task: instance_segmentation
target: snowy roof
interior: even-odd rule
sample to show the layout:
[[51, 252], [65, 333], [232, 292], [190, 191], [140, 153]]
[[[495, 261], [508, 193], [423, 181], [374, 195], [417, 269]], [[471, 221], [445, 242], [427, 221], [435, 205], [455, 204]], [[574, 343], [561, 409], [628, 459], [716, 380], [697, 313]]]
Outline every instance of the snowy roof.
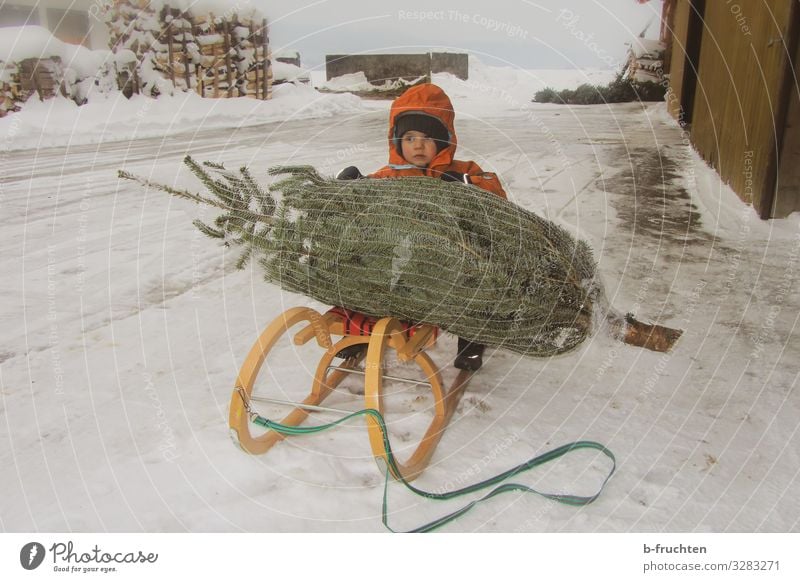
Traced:
[[[232, 6], [232, 3], [228, 0], [151, 0], [150, 5], [154, 10], [159, 10], [167, 5], [171, 8], [189, 12], [196, 15], [212, 13], [218, 16], [220, 16], [234, 12], [246, 12], [246, 10], [236, 10], [237, 5]], [[248, 12], [256, 12], [255, 8], [251, 8]]]
[[30, 26], [8, 27], [3, 27], [3, 33], [0, 37], [0, 61], [11, 62], [18, 62], [32, 58], [47, 58], [58, 57], [68, 67], [75, 70], [82, 77], [92, 76], [100, 67], [109, 54], [107, 50], [92, 51], [83, 46], [66, 43], [56, 38], [45, 27], [30, 25]]
[[16, 27], [3, 27], [3, 33], [0, 37], [0, 61], [15, 62], [31, 58], [46, 58], [52, 56], [61, 56], [62, 42], [54, 37], [46, 28], [39, 26], [20, 26]]

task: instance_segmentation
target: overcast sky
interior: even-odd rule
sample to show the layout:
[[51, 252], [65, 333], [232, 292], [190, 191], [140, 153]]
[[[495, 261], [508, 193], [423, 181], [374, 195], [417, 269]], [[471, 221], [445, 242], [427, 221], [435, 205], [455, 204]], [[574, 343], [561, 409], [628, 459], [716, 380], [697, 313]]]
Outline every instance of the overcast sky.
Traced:
[[364, 1], [346, 0], [237, 0], [241, 7], [256, 6], [271, 22], [271, 42], [274, 49], [284, 48], [299, 50], [305, 67], [323, 66], [325, 54], [408, 52], [425, 52], [432, 50], [464, 51], [472, 53], [488, 64], [530, 68], [607, 68], [624, 60], [627, 41], [638, 35], [651, 22], [647, 37], [657, 39], [662, 1], [654, 0], [641, 5], [635, 0], [451, 0]]

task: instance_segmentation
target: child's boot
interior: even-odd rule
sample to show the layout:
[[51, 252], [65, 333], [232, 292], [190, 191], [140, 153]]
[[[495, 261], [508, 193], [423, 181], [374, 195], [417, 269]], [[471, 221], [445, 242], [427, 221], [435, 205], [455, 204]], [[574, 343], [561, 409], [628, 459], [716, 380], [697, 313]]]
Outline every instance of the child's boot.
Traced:
[[458, 351], [453, 365], [458, 369], [472, 371], [476, 371], [482, 367], [482, 357], [485, 347], [483, 344], [474, 343], [459, 337], [458, 340]]

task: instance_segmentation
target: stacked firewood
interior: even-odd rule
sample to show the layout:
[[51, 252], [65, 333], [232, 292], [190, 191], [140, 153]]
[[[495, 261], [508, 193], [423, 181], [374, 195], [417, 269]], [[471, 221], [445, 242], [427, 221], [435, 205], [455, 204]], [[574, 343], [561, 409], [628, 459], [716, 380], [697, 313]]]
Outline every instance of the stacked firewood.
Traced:
[[15, 62], [0, 62], [0, 117], [19, 109], [21, 105], [33, 95], [37, 95], [40, 100], [48, 99], [60, 94], [68, 95], [63, 85], [64, 77], [60, 58], [56, 57], [31, 58]]
[[123, 1], [116, 1], [106, 6], [105, 17], [110, 39], [110, 49], [122, 48], [130, 50], [140, 59], [157, 44], [157, 40], [160, 32], [154, 9], [150, 7], [150, 0], [127, 0]]
[[33, 58], [20, 61], [18, 65], [20, 87], [24, 101], [35, 93], [42, 100], [48, 99], [57, 95], [60, 91], [66, 94], [62, 85], [62, 80], [64, 76], [61, 64], [61, 59], [57, 57], [52, 57], [40, 59]]
[[19, 105], [18, 94], [19, 89], [18, 76], [18, 67], [16, 63], [3, 63], [0, 63], [0, 118], [11, 112], [16, 111]]
[[[136, 54], [143, 91], [158, 95], [166, 90], [195, 91], [203, 97], [249, 97], [268, 100], [271, 96], [272, 76], [266, 19], [253, 10], [243, 13], [227, 12], [221, 15], [174, 8], [166, 1], [154, 2], [146, 0], [118, 0], [106, 10], [113, 51], [127, 49]], [[169, 81], [169, 88], [164, 84], [163, 80]]]

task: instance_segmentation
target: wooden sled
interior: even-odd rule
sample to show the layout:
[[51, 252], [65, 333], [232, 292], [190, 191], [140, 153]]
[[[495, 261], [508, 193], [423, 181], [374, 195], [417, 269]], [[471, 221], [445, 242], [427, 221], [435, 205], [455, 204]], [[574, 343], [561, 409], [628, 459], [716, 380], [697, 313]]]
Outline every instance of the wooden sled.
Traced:
[[[231, 400], [229, 422], [232, 436], [241, 448], [250, 454], [263, 454], [286, 436], [271, 430], [257, 436], [251, 435], [250, 402], [253, 398], [253, 387], [263, 363], [278, 340], [298, 324], [305, 324], [293, 337], [293, 343], [300, 347], [313, 339], [325, 351], [317, 366], [310, 392], [301, 403], [290, 403], [294, 408], [279, 423], [292, 426], [299, 426], [349, 374], [363, 374], [365, 406], [384, 414], [383, 383], [385, 379], [403, 380], [383, 375], [383, 363], [388, 349], [394, 349], [400, 362], [414, 362], [422, 371], [434, 397], [434, 417], [429, 427], [409, 458], [404, 462], [396, 461], [400, 474], [392, 470], [393, 476], [411, 481], [425, 470], [440, 440], [471, 377], [471, 372], [461, 371], [448, 390], [444, 390], [439, 370], [425, 350], [436, 342], [437, 328], [424, 324], [415, 326], [410, 338], [406, 327], [396, 318], [388, 317], [378, 320], [369, 335], [353, 335], [347, 333], [341, 317], [332, 311], [323, 315], [311, 308], [295, 307], [278, 316], [265, 330], [252, 347], [240, 370]], [[367, 426], [371, 449], [376, 459], [386, 461], [386, 453], [381, 428], [373, 418], [367, 417]], [[332, 363], [339, 350], [357, 344], [367, 344], [366, 356], [346, 360], [338, 366]], [[356, 368], [365, 359], [364, 371]], [[335, 343], [331, 336], [342, 336]]]

